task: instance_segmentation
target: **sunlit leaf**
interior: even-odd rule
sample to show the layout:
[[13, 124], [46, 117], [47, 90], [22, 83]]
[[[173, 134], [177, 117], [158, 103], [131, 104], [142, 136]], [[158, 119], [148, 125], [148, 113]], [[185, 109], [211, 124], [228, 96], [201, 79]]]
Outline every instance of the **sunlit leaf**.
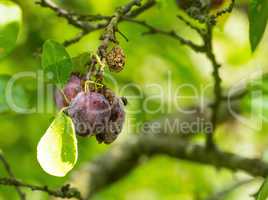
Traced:
[[159, 9], [162, 9], [167, 7], [167, 1], [165, 0], [157, 0], [157, 4]]
[[256, 195], [254, 195], [256, 200], [267, 200], [268, 196], [268, 179], [266, 178], [263, 183], [260, 189]]
[[83, 53], [79, 55], [73, 58], [72, 57], [73, 63], [73, 70], [74, 72], [78, 72], [82, 74], [84, 74], [87, 70], [87, 64], [89, 64], [91, 59], [91, 55], [88, 53]]
[[48, 40], [44, 43], [43, 47], [42, 60], [42, 66], [45, 71], [45, 72], [49, 72], [52, 73], [52, 77], [50, 77], [50, 79], [53, 83], [58, 84], [59, 84], [61, 88], [68, 80], [71, 72], [72, 72], [73, 66], [72, 61], [69, 55], [65, 49], [62, 45], [56, 42], [49, 40]]
[[16, 44], [17, 39], [19, 32], [20, 25], [22, 20], [22, 14], [21, 10], [19, 6], [13, 2], [8, 0], [0, 0], [0, 59], [8, 55], [14, 48]]
[[37, 158], [40, 164], [44, 171], [51, 175], [61, 177], [65, 176], [74, 166], [77, 160], [78, 155], [77, 148], [77, 141], [75, 133], [74, 126], [71, 119], [62, 112], [60, 112], [47, 130], [43, 137], [41, 139], [38, 145], [37, 150]]
[[266, 26], [268, 18], [268, 1], [266, 0], [251, 0], [250, 3], [249, 13], [250, 31], [250, 39], [251, 47], [252, 51], [255, 51], [262, 38], [265, 31]]

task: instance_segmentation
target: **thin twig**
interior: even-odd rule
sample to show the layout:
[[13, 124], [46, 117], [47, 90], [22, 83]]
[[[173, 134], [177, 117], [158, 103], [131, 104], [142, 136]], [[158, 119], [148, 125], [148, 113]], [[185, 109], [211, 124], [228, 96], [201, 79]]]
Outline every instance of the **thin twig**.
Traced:
[[222, 81], [220, 75], [220, 68], [221, 66], [216, 59], [216, 57], [213, 50], [213, 43], [212, 45], [213, 39], [213, 29], [215, 25], [215, 21], [217, 17], [227, 12], [231, 12], [234, 6], [235, 1], [233, 0], [230, 6], [225, 10], [221, 12], [219, 12], [218, 16], [215, 17], [210, 17], [210, 20], [206, 22], [207, 30], [207, 34], [203, 35], [203, 39], [206, 50], [205, 52], [208, 59], [211, 61], [213, 68], [212, 76], [214, 80], [214, 102], [212, 106], [212, 110], [211, 121], [212, 128], [210, 132], [207, 133], [206, 140], [206, 145], [208, 149], [215, 149], [215, 144], [213, 140], [213, 136], [218, 120], [218, 112], [221, 105], [223, 92], [222, 91], [221, 83]]
[[117, 31], [117, 26], [121, 18], [125, 15], [135, 6], [140, 6], [141, 4], [141, 0], [133, 0], [127, 4], [126, 5], [119, 8], [117, 10], [114, 14], [114, 15], [110, 20], [104, 32], [101, 37], [102, 42], [98, 49], [100, 55], [102, 60], [105, 57], [106, 51], [108, 47], [109, 42], [116, 42], [115, 33], [116, 29]]
[[201, 35], [204, 35], [206, 31], [206, 30], [195, 26], [185, 18], [181, 15], [177, 15], [177, 18], [184, 22], [184, 23], [192, 29], [194, 30]]
[[[15, 178], [14, 173], [12, 171], [10, 166], [8, 162], [3, 155], [1, 151], [0, 154], [0, 160], [3, 164], [4, 167], [8, 174], [10, 178]], [[21, 200], [25, 200], [26, 199], [26, 195], [22, 192], [18, 186], [15, 186], [15, 188]]]
[[156, 0], [148, 0], [147, 2], [138, 8], [132, 10], [130, 13], [126, 14], [126, 17], [134, 18], [136, 17], [145, 11], [149, 9], [155, 5], [156, 5]]
[[64, 47], [65, 46], [68, 46], [78, 42], [87, 34], [89, 33], [86, 31], [82, 31], [80, 32], [74, 37], [70, 39], [63, 42]]
[[194, 51], [199, 52], [204, 52], [204, 47], [201, 45], [194, 44], [193, 42], [184, 38], [177, 34], [176, 33], [176, 32], [172, 30], [170, 31], [166, 31], [156, 28], [151, 25], [150, 25], [145, 21], [138, 20], [130, 18], [125, 17], [124, 20], [130, 22], [138, 24], [147, 28], [148, 30], [148, 32], [143, 33], [144, 35], [157, 34], [164, 35], [172, 38], [177, 40], [183, 45], [185, 45], [193, 49]]
[[225, 197], [236, 189], [242, 186], [250, 183], [254, 181], [256, 179], [244, 179], [246, 180], [241, 180], [230, 185], [226, 188], [223, 190], [217, 192], [211, 196], [205, 199], [208, 200], [221, 200], [225, 198]]
[[[81, 33], [70, 39], [64, 42], [65, 46], [68, 46], [77, 42], [81, 40], [83, 37], [92, 32], [106, 28], [110, 23], [109, 23], [114, 16], [114, 15], [110, 16], [96, 15], [79, 15], [66, 10], [58, 6], [50, 0], [40, 0], [36, 2], [36, 3], [43, 7], [49, 8], [58, 14], [58, 16], [65, 18], [68, 22], [70, 24], [81, 30], [82, 30]], [[139, 15], [152, 7], [156, 4], [156, 0], [148, 0], [147, 2], [142, 5], [138, 8], [128, 13], [128, 6], [125, 7], [125, 14], [129, 17], [135, 17]], [[97, 21], [100, 20], [104, 20], [104, 22], [101, 22], [96, 24], [88, 23], [92, 21]], [[118, 22], [118, 23], [122, 21], [121, 17]], [[132, 9], [132, 4], [131, 7]]]
[[222, 92], [220, 72], [219, 71], [221, 66], [217, 61], [215, 55], [213, 51], [213, 43], [212, 45], [213, 37], [213, 25], [208, 22], [207, 25], [207, 34], [203, 36], [204, 44], [205, 42], [206, 52], [207, 58], [211, 61], [213, 68], [212, 76], [214, 80], [214, 102], [212, 106], [212, 110], [211, 121], [212, 128], [210, 132], [206, 133], [207, 135], [206, 142], [206, 146], [210, 149], [214, 149], [215, 145], [213, 139], [213, 135], [215, 131], [215, 128], [217, 124], [218, 118], [217, 119], [219, 109], [221, 104], [222, 96]]
[[107, 16], [99, 14], [95, 14], [97, 15], [77, 15], [77, 19], [83, 21], [88, 21], [90, 22], [95, 21], [110, 20], [111, 18], [111, 16]]
[[[117, 9], [113, 16], [106, 27], [104, 32], [101, 37], [102, 42], [98, 49], [98, 54], [100, 57], [102, 63], [104, 63], [107, 52], [108, 47], [110, 42], [117, 43], [118, 43], [116, 38], [115, 34], [118, 29], [118, 24], [120, 21], [126, 14], [130, 12], [133, 7], [137, 6], [141, 6], [141, 1], [143, 0], [133, 0], [131, 1], [125, 5]], [[98, 78], [101, 82], [103, 78], [103, 68], [100, 68], [99, 72], [98, 73]]]
[[11, 186], [22, 187], [30, 189], [33, 191], [39, 191], [44, 192], [52, 196], [61, 198], [65, 198], [69, 199], [74, 198], [79, 200], [83, 200], [79, 191], [75, 188], [71, 188], [70, 185], [65, 185], [58, 190], [52, 190], [50, 189], [46, 186], [41, 186], [33, 185], [26, 183], [24, 183], [20, 181], [13, 178], [0, 178], [0, 185]]
[[90, 24], [83, 21], [81, 21], [72, 13], [58, 6], [53, 2], [50, 0], [40, 0], [35, 3], [40, 5], [40, 6], [49, 8], [57, 13], [59, 17], [61, 17], [65, 18], [68, 22], [70, 24], [78, 28], [85, 30], [89, 30], [93, 29], [93, 28]]

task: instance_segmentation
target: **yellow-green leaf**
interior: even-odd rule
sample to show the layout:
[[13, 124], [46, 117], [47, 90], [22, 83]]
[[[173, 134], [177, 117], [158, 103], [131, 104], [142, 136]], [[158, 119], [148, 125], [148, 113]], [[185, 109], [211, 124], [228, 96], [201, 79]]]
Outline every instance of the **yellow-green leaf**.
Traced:
[[267, 200], [268, 196], [268, 179], [266, 178], [257, 194], [255, 195], [254, 195], [256, 200]]
[[47, 130], [45, 134], [41, 139], [38, 145], [37, 150], [37, 158], [40, 164], [44, 171], [51, 175], [61, 177], [65, 176], [74, 166], [76, 163], [78, 155], [77, 148], [77, 141], [74, 126], [72, 122], [71, 118], [64, 114], [64, 112], [60, 112]]

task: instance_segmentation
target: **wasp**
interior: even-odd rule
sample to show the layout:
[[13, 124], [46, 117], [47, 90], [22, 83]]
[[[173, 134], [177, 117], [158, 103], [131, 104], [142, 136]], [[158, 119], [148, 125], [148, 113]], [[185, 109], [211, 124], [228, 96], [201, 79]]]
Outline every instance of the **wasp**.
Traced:
[[124, 105], [127, 106], [128, 105], [128, 101], [126, 97], [122, 96], [124, 97], [121, 97], [121, 99]]

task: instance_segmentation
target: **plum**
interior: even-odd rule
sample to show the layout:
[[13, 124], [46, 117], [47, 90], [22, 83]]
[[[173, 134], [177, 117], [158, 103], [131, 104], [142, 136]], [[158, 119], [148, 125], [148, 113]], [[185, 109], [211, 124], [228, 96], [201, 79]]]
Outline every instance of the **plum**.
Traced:
[[108, 101], [102, 94], [95, 92], [80, 92], [71, 102], [67, 111], [69, 115], [72, 119], [75, 126], [76, 133], [81, 136], [89, 136], [101, 133], [103, 133], [108, 125], [109, 120], [111, 116], [111, 109], [110, 105]]
[[212, 0], [211, 3], [212, 8], [217, 8], [223, 5], [224, 4], [224, 0]]
[[109, 130], [111, 131], [118, 134], [121, 132], [125, 119], [125, 114], [123, 100], [122, 102], [121, 98], [116, 97], [116, 99], [113, 105], [112, 105], [110, 121], [111, 124], [115, 124], [116, 123], [117, 130], [113, 129]]
[[103, 142], [107, 144], [109, 144], [113, 142], [118, 136], [121, 131], [122, 131], [123, 125], [125, 121], [125, 117], [124, 104], [121, 98], [115, 96], [115, 95], [111, 90], [107, 89], [106, 90], [104, 94], [106, 98], [109, 102], [111, 107], [111, 115], [104, 131], [105, 132], [100, 133], [96, 135], [96, 139], [101, 143]]
[[67, 107], [71, 101], [75, 98], [78, 93], [82, 91], [83, 77], [79, 75], [75, 74], [72, 74], [68, 82], [63, 89], [64, 96], [62, 93], [58, 88], [55, 92], [55, 101], [58, 108], [58, 109], [62, 109], [63, 107]]
[[122, 48], [121, 48], [117, 46], [111, 49], [106, 56], [106, 61], [110, 70], [110, 71], [115, 72], [119, 72], [123, 70], [124, 69], [125, 61], [126, 58]]

